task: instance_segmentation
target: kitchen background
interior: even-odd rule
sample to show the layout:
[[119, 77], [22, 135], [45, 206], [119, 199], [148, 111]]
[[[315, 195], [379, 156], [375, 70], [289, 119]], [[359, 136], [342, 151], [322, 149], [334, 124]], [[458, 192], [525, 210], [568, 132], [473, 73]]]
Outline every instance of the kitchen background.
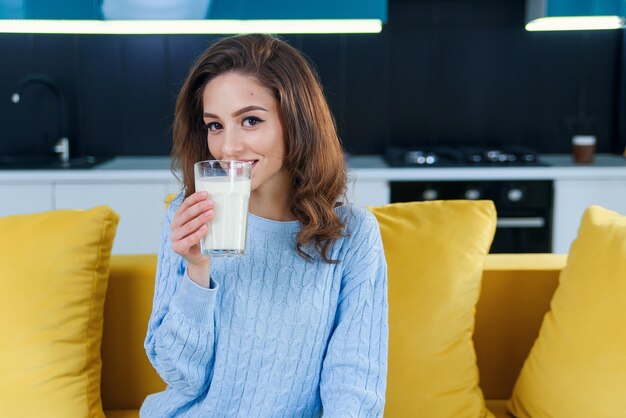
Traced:
[[[383, 153], [389, 145], [523, 145], [545, 153], [569, 153], [571, 136], [576, 133], [594, 133], [598, 138], [598, 152], [622, 153], [626, 145], [624, 122], [624, 31], [528, 32], [524, 30], [524, 0], [388, 0], [388, 21], [380, 34], [322, 35], [292, 35], [282, 37], [309, 56], [317, 67], [338, 124], [340, 135], [348, 152], [355, 154]], [[61, 85], [69, 104], [69, 134], [73, 155], [167, 155], [170, 150], [172, 121], [176, 94], [194, 58], [218, 36], [176, 35], [117, 36], [0, 34], [0, 99], [1, 130], [0, 155], [45, 154], [58, 138], [58, 108], [54, 96], [44, 86], [31, 86], [17, 106], [10, 99], [21, 77], [37, 71], [49, 75]]]

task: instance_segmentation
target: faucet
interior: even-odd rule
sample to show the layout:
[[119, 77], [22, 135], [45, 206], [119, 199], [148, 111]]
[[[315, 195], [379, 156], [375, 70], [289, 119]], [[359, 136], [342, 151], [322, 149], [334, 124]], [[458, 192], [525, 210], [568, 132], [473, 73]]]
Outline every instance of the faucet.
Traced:
[[64, 165], [68, 165], [70, 158], [70, 144], [67, 133], [67, 125], [66, 104], [65, 97], [58, 83], [48, 76], [44, 74], [37, 73], [33, 73], [26, 76], [20, 80], [17, 91], [13, 94], [11, 99], [13, 103], [18, 104], [24, 91], [31, 85], [36, 84], [41, 84], [49, 88], [54, 94], [58, 101], [59, 107], [59, 131], [60, 137], [53, 148], [53, 150], [59, 157], [59, 161]]

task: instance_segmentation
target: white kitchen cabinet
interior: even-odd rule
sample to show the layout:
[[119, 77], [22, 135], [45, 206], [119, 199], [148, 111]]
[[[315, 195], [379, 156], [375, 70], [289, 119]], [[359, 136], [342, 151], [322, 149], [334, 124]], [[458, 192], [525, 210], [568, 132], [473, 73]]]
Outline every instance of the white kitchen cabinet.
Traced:
[[[158, 251], [162, 221], [165, 213], [164, 199], [170, 194], [177, 194], [181, 189], [176, 180], [172, 178], [168, 180], [160, 180], [156, 181], [140, 180], [123, 181], [117, 180], [89, 180], [83, 179], [58, 181], [48, 184], [12, 184], [0, 185], [0, 216], [57, 209], [86, 209], [101, 205], [108, 205], [120, 215], [120, 219], [113, 247], [113, 254], [153, 253]], [[389, 185], [387, 181], [369, 179], [356, 182], [354, 176], [350, 176], [347, 194], [349, 202], [361, 206], [385, 204], [389, 202]]]
[[[118, 157], [91, 170], [59, 170], [53, 171], [31, 170], [20, 171], [0, 170], [0, 216], [66, 208], [87, 208], [103, 204], [109, 205], [122, 216], [113, 250], [116, 253], [149, 253], [158, 251], [160, 230], [165, 208], [163, 202], [166, 195], [180, 191], [179, 184], [170, 171], [168, 157]], [[546, 156], [547, 167], [462, 168], [420, 169], [389, 168], [381, 157], [375, 156], [353, 156], [349, 162], [347, 200], [358, 206], [374, 206], [387, 204], [390, 200], [390, 181], [497, 180], [554, 180], [553, 244], [552, 251], [565, 254], [577, 232], [581, 217], [586, 207], [594, 203], [626, 215], [626, 159], [612, 155], [597, 155], [595, 164], [583, 167], [573, 164], [569, 155]]]
[[375, 206], [388, 204], [390, 200], [390, 191], [389, 182], [384, 180], [374, 180], [370, 179], [357, 181], [354, 175], [348, 175], [347, 196], [348, 202], [358, 206]]
[[156, 253], [159, 247], [161, 227], [165, 212], [165, 197], [174, 190], [171, 184], [164, 182], [146, 182], [98, 183], [94, 182], [90, 184], [56, 184], [54, 192], [56, 209], [70, 208], [77, 209], [89, 208], [101, 205], [108, 205], [121, 216], [113, 247], [113, 254], [152, 253]]
[[555, 180], [553, 235], [553, 253], [568, 253], [572, 241], [576, 238], [580, 222], [585, 209], [591, 205], [599, 205], [605, 208], [626, 215], [626, 179], [596, 179], [590, 180], [574, 179]]
[[0, 216], [4, 216], [45, 211], [53, 209], [52, 184], [0, 184]]

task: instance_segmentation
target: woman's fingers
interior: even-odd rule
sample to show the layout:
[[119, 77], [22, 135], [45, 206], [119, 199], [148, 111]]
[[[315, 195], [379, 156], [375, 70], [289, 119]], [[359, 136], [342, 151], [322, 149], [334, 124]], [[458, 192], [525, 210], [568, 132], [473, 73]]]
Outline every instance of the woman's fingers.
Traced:
[[205, 196], [204, 198], [200, 197], [200, 193], [195, 193], [187, 198], [181, 205], [181, 207], [175, 211], [173, 220], [171, 224], [171, 230], [172, 232], [182, 226], [183, 226], [189, 222], [215, 206], [214, 202], [206, 199], [206, 192], [201, 192]]
[[190, 252], [191, 248], [197, 245], [202, 238], [207, 234], [207, 226], [203, 224], [200, 228], [199, 228], [193, 233], [189, 235], [184, 238], [172, 243], [172, 247], [175, 252], [181, 255], [185, 256], [192, 255]]
[[209, 222], [213, 217], [213, 209], [208, 210], [200, 213], [200, 214], [183, 225], [174, 227], [171, 232], [171, 237], [172, 241], [177, 240], [183, 239], [191, 234], [195, 233], [199, 228]]
[[203, 200], [206, 200], [208, 196], [208, 192], [196, 192], [184, 199], [179, 208], [174, 212], [174, 217], [178, 216], [184, 212], [191, 206]]
[[206, 200], [208, 196], [208, 193], [204, 191], [198, 191], [185, 198], [181, 205], [176, 211], [177, 213], [183, 212], [189, 207], [199, 202], [199, 201]]
[[208, 194], [205, 192], [196, 192], [185, 199], [179, 208], [175, 211], [170, 233], [173, 251], [186, 258], [199, 254], [198, 244], [201, 239], [208, 234], [208, 229], [205, 225], [212, 220], [213, 214], [214, 202], [207, 200]]
[[172, 226], [175, 227], [186, 224], [186, 223], [208, 209], [212, 208], [214, 206], [214, 202], [207, 200], [208, 194], [205, 192], [196, 192], [185, 199], [179, 208], [175, 211]]

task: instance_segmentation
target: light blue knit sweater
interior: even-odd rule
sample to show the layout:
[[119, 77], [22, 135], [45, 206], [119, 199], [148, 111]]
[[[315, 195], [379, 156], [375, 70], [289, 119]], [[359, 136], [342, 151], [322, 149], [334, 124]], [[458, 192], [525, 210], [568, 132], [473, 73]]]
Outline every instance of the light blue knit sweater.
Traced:
[[307, 262], [295, 252], [295, 234], [301, 229], [298, 222], [277, 222], [250, 215], [246, 256], [212, 258], [210, 289], [199, 287], [188, 278], [184, 260], [172, 251], [168, 232], [174, 211], [183, 202], [180, 195], [170, 206], [162, 232], [153, 306], [145, 346], [149, 359], [167, 385], [166, 391], [148, 396], [141, 408], [141, 417], [319, 417], [380, 417], [383, 413], [386, 386], [388, 329], [387, 318], [387, 273], [378, 224], [370, 211], [348, 205], [339, 206], [335, 211], [346, 223], [349, 236], [340, 238], [332, 248], [331, 257], [342, 261], [336, 265], [317, 260]]

